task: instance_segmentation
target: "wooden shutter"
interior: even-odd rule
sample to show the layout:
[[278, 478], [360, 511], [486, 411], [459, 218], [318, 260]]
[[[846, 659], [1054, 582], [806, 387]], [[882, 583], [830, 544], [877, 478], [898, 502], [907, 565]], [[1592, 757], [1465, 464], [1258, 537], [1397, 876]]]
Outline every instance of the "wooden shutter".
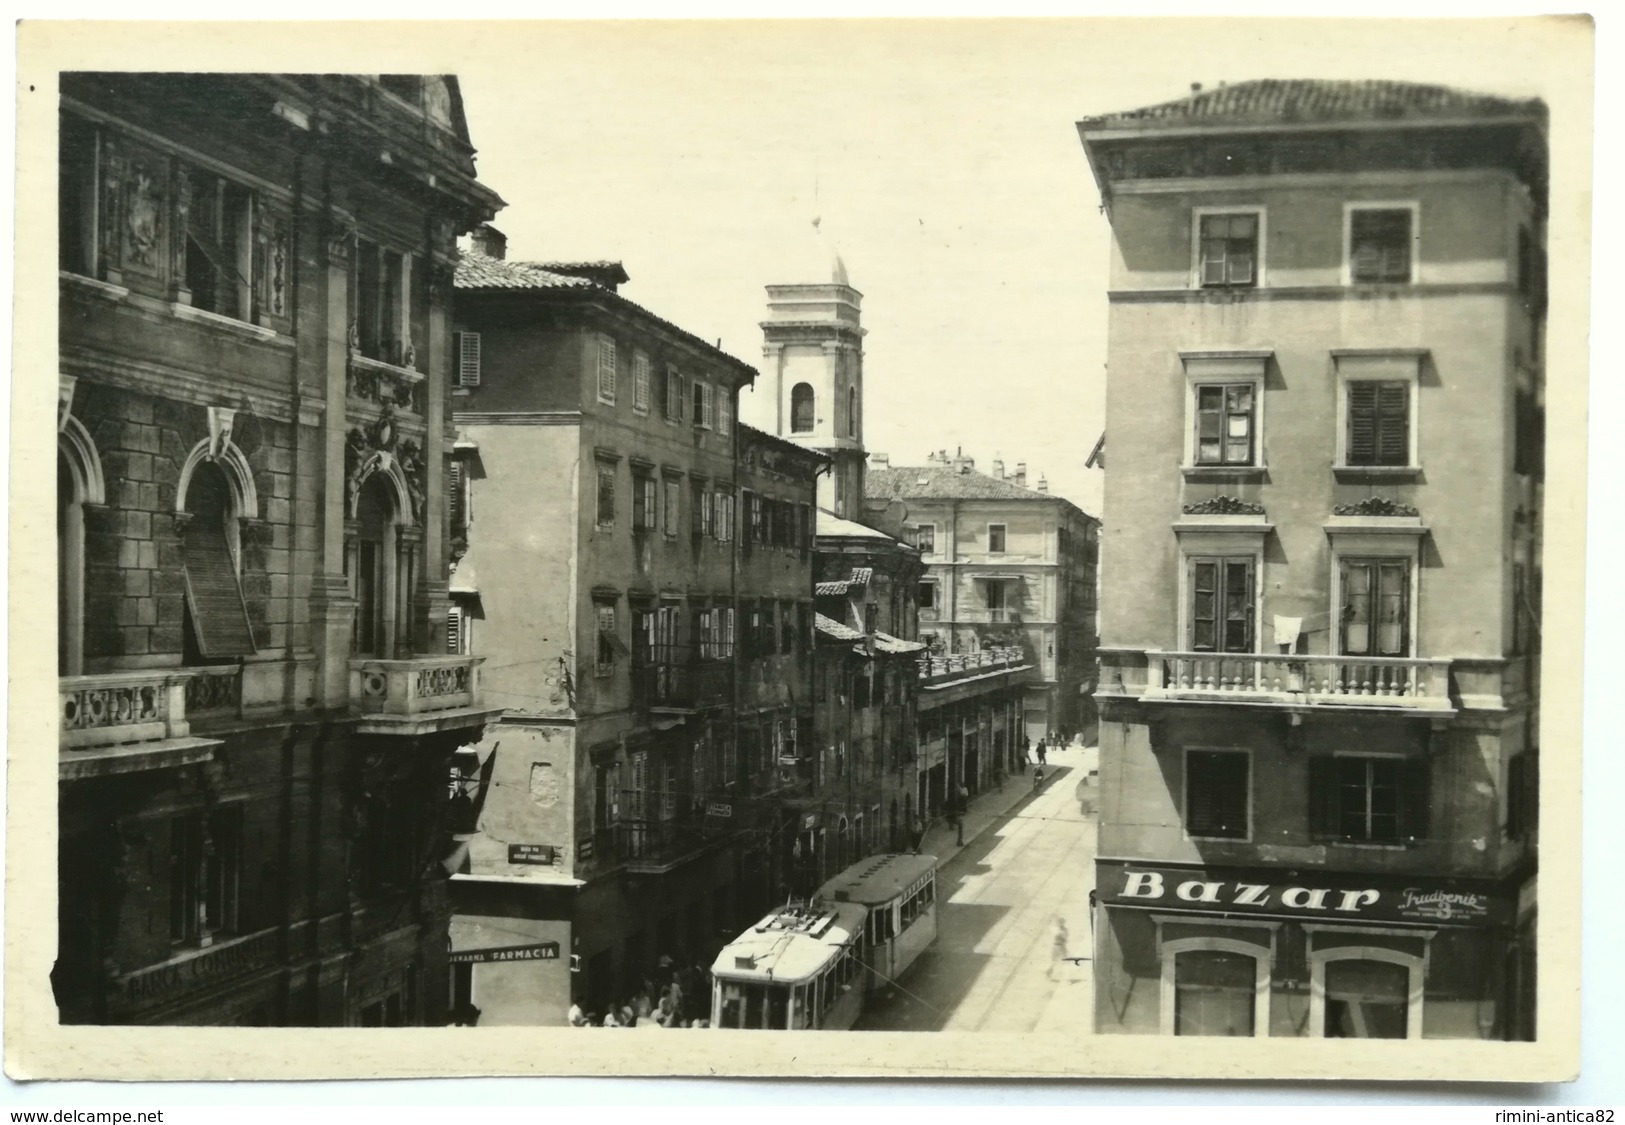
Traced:
[[1405, 759], [1402, 772], [1400, 803], [1400, 837], [1406, 842], [1420, 842], [1428, 837], [1430, 829], [1431, 781], [1432, 759], [1425, 752]]
[[1409, 385], [1399, 382], [1377, 383], [1377, 420], [1378, 438], [1376, 451], [1377, 463], [1383, 465], [1403, 466], [1409, 464]]
[[613, 524], [615, 509], [614, 487], [615, 483], [613, 469], [600, 466], [598, 474], [597, 513], [597, 523], [606, 526]]
[[598, 394], [601, 399], [610, 402], [615, 402], [617, 388], [617, 354], [615, 340], [607, 336], [600, 336], [598, 340]]
[[1312, 839], [1323, 840], [1335, 838], [1338, 834], [1337, 821], [1337, 789], [1338, 779], [1335, 767], [1335, 759], [1327, 754], [1308, 758], [1308, 790], [1309, 832]]
[[194, 524], [188, 527], [183, 544], [186, 597], [200, 654], [208, 658], [245, 656], [255, 653], [256, 649], [241, 587], [223, 531], [215, 526]]
[[446, 620], [446, 650], [448, 654], [459, 654], [461, 650], [461, 614], [459, 608], [453, 607], [448, 610]]
[[457, 332], [458, 372], [458, 386], [475, 387], [481, 384], [481, 337], [479, 333], [467, 332]]
[[1374, 464], [1377, 452], [1377, 421], [1378, 383], [1362, 380], [1350, 382], [1347, 387], [1348, 427], [1346, 457], [1347, 463], [1353, 465]]
[[1215, 651], [1218, 646], [1218, 580], [1219, 564], [1215, 561], [1199, 561], [1192, 563], [1191, 583], [1192, 597], [1191, 620], [1191, 646], [1194, 651]]
[[1253, 577], [1251, 560], [1233, 559], [1225, 562], [1223, 600], [1224, 612], [1223, 635], [1223, 651], [1235, 653], [1247, 653], [1253, 651]]

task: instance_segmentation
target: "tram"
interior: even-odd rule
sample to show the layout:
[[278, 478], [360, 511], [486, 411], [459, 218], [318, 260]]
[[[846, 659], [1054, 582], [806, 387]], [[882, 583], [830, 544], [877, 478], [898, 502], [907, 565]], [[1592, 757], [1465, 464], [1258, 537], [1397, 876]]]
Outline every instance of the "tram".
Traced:
[[711, 1027], [783, 1030], [845, 1030], [855, 1023], [869, 995], [897, 978], [936, 937], [936, 857], [894, 854], [869, 857], [831, 879], [807, 903], [793, 903], [773, 912], [725, 947], [714, 961]]

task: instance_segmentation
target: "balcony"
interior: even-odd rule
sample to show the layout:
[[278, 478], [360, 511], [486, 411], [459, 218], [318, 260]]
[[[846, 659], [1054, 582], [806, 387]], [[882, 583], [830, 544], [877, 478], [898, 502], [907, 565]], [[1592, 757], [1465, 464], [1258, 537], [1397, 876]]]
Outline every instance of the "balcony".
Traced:
[[403, 659], [356, 658], [350, 661], [350, 709], [360, 717], [355, 729], [360, 733], [413, 736], [460, 728], [480, 727], [500, 715], [500, 709], [482, 707], [477, 670], [484, 657], [452, 656], [419, 656]]
[[635, 665], [632, 670], [634, 695], [637, 706], [655, 712], [691, 714], [707, 708], [730, 705], [733, 701], [734, 671], [732, 662], [725, 660], [697, 661]]
[[1197, 701], [1345, 707], [1403, 711], [1454, 712], [1450, 692], [1450, 660], [1273, 654], [1223, 654], [1184, 652], [1146, 652], [1146, 682], [1142, 698], [1152, 700]]
[[923, 687], [933, 688], [1001, 672], [1013, 671], [1031, 665], [1024, 649], [1016, 646], [992, 646], [977, 652], [926, 656], [920, 657], [917, 662], [919, 680]]
[[219, 741], [192, 736], [188, 716], [188, 683], [203, 670], [169, 668], [60, 678], [59, 780], [71, 780], [187, 765], [210, 760]]

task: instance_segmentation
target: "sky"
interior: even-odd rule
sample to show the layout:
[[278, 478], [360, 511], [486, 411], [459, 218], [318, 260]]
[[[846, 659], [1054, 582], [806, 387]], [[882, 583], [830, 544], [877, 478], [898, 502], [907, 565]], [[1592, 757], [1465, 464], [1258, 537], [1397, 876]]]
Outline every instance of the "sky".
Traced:
[[[1321, 35], [1246, 22], [1030, 20], [715, 24], [558, 24], [522, 28], [469, 54], [459, 74], [480, 177], [509, 202], [496, 221], [517, 260], [620, 259], [631, 276], [624, 295], [748, 363], [760, 366], [766, 284], [802, 281], [813, 217], [837, 247], [862, 298], [865, 328], [865, 443], [897, 464], [918, 464], [931, 450], [963, 448], [984, 470], [995, 457], [1048, 477], [1051, 488], [1098, 515], [1101, 475], [1084, 464], [1103, 427], [1108, 226], [1074, 126], [1078, 118], [1183, 97], [1192, 84], [1270, 77], [1383, 78], [1436, 82], [1507, 94], [1538, 95], [1547, 84], [1538, 50], [1504, 23], [1442, 29], [1423, 23], [1397, 38], [1389, 25], [1324, 25]], [[769, 425], [765, 393], [742, 401], [744, 420]]]

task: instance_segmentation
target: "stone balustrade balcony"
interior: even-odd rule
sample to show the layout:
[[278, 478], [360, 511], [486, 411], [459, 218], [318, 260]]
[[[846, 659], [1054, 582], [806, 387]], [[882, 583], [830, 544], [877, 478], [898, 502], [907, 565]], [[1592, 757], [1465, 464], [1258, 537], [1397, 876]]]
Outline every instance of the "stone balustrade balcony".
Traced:
[[1392, 658], [1283, 654], [1234, 654], [1147, 651], [1143, 700], [1173, 700], [1346, 707], [1413, 711], [1454, 712], [1450, 688], [1450, 659]]
[[1013, 646], [988, 647], [978, 652], [923, 656], [917, 660], [918, 675], [922, 684], [932, 686], [984, 675], [994, 672], [1012, 670], [1031, 663], [1022, 648]]
[[350, 661], [350, 708], [359, 718], [356, 729], [361, 733], [411, 736], [466, 727], [481, 726], [501, 714], [500, 709], [482, 707], [478, 670], [484, 658], [464, 655], [433, 656], [423, 655], [399, 659], [355, 658]]
[[203, 669], [168, 668], [65, 677], [59, 679], [60, 708], [59, 777], [66, 780], [186, 765], [210, 759], [219, 741], [192, 736], [188, 712], [188, 685]]

